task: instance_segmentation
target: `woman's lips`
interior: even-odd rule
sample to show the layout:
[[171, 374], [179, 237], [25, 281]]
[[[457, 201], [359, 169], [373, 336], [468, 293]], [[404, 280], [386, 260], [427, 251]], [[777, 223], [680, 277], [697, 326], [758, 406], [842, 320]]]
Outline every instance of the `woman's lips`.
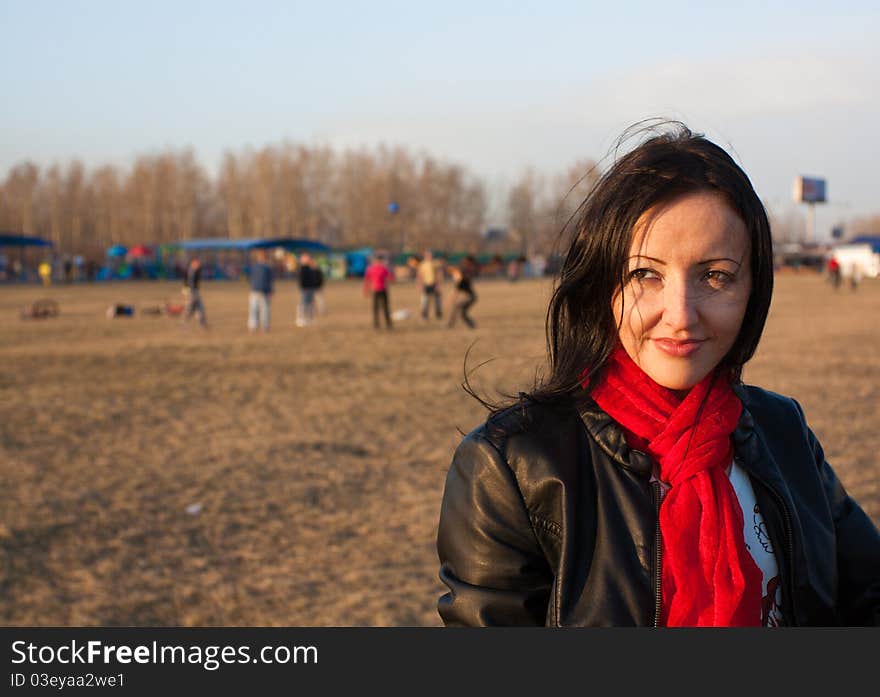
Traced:
[[652, 340], [658, 349], [669, 355], [676, 357], [687, 357], [699, 350], [705, 340], [691, 340], [679, 341], [660, 338]]

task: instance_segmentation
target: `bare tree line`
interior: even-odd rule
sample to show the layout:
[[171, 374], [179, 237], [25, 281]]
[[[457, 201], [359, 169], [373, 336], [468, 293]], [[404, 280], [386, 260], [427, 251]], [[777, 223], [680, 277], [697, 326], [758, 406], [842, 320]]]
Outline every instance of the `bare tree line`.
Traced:
[[[216, 180], [211, 179], [189, 150], [139, 157], [128, 171], [108, 164], [89, 171], [76, 159], [65, 167], [56, 164], [43, 171], [30, 161], [13, 166], [0, 186], [0, 230], [44, 237], [64, 253], [95, 253], [113, 244], [164, 243], [203, 237], [296, 237], [318, 240], [334, 246], [381, 245], [391, 248], [431, 246], [471, 249], [479, 240], [486, 214], [486, 196], [483, 184], [460, 166], [441, 162], [427, 155], [414, 156], [402, 148], [346, 151], [340, 154], [328, 148], [286, 145], [266, 147], [260, 150], [226, 154]], [[388, 209], [392, 200], [400, 206], [396, 214]]]
[[[483, 238], [489, 200], [483, 182], [463, 167], [397, 147], [336, 151], [328, 147], [282, 144], [237, 153], [227, 152], [213, 180], [188, 149], [138, 157], [129, 169], [106, 164], [89, 170], [77, 159], [64, 166], [56, 164], [42, 170], [30, 161], [12, 167], [0, 184], [0, 230], [50, 239], [61, 254], [101, 255], [109, 245], [159, 244], [200, 237], [295, 237], [318, 240], [337, 248], [364, 246], [417, 250], [428, 247], [471, 252], [550, 252], [564, 227], [601, 174], [594, 161], [582, 158], [557, 176], [547, 177], [530, 168], [521, 173], [508, 192], [504, 214], [508, 235], [490, 242]], [[797, 240], [801, 235], [804, 220], [796, 212], [770, 212], [774, 238], [779, 242]], [[855, 221], [868, 232], [880, 231], [879, 217]], [[391, 202], [400, 205], [396, 213], [388, 209]]]
[[[805, 212], [794, 205], [772, 209], [768, 208], [768, 214], [774, 243], [779, 245], [807, 243], [813, 242], [808, 237], [808, 231], [807, 216]], [[859, 235], [875, 235], [880, 233], [880, 214], [875, 214], [862, 217], [855, 217], [839, 225], [843, 230], [843, 237], [837, 241], [844, 242]], [[819, 236], [820, 240], [827, 240], [827, 236], [823, 231]]]
[[[226, 154], [216, 177], [212, 179], [188, 149], [138, 157], [129, 169], [106, 164], [89, 170], [79, 160], [42, 169], [30, 161], [12, 167], [0, 184], [0, 231], [45, 237], [53, 242], [59, 254], [99, 254], [110, 245], [159, 244], [200, 237], [295, 237], [318, 240], [335, 247], [382, 246], [391, 249], [435, 247], [480, 252], [488, 204], [484, 184], [460, 165], [443, 162], [427, 154], [415, 155], [401, 147], [338, 151], [328, 148], [286, 144]], [[517, 221], [518, 236], [509, 241], [514, 246], [535, 236], [522, 226], [531, 222]], [[396, 213], [389, 209], [391, 202], [399, 204]]]
[[875, 235], [880, 234], [880, 214], [875, 214], [875, 215], [857, 218], [852, 226], [856, 233], [860, 234]]
[[591, 159], [582, 159], [577, 161], [564, 172], [548, 178], [528, 168], [513, 185], [508, 196], [507, 217], [510, 234], [519, 248], [531, 252], [548, 252], [553, 251], [562, 231], [569, 223], [600, 176], [597, 164]]

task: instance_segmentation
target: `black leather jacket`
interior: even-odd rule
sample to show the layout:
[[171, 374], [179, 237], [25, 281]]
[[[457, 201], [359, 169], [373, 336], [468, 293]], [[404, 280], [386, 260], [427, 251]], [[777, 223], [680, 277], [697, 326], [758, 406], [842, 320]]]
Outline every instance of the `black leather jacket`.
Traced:
[[[446, 625], [650, 626], [657, 622], [660, 595], [659, 572], [658, 484], [650, 482], [653, 464], [646, 454], [630, 449], [619, 426], [594, 403], [549, 405], [526, 401], [494, 416], [464, 439], [457, 449], [446, 482], [438, 533], [440, 578], [451, 589], [439, 599], [438, 611]], [[840, 484], [796, 401], [755, 387], [736, 387], [745, 408], [733, 437], [736, 460], [749, 476], [774, 548], [782, 582], [783, 617], [787, 625], [880, 625], [880, 532]]]

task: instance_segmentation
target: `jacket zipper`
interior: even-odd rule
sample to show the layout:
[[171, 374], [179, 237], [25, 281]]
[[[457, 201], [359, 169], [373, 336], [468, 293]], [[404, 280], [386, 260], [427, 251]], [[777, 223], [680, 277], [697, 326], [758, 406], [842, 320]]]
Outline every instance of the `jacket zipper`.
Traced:
[[660, 513], [661, 495], [660, 485], [658, 481], [651, 482], [652, 488], [652, 497], [654, 502], [655, 512], [655, 539], [654, 562], [654, 602], [655, 600], [653, 626], [658, 628], [660, 619], [662, 601], [661, 580], [662, 544], [659, 517]]
[[[795, 597], [793, 581], [794, 569], [793, 546], [793, 536], [790, 512], [782, 496], [760, 476], [746, 468], [745, 469], [753, 476], [769, 491], [777, 502], [783, 514], [785, 529], [785, 543], [786, 547], [785, 552], [788, 562], [788, 571], [786, 581], [786, 593], [787, 591], [793, 622], [796, 627]], [[734, 459], [742, 466], [741, 461], [736, 458]]]

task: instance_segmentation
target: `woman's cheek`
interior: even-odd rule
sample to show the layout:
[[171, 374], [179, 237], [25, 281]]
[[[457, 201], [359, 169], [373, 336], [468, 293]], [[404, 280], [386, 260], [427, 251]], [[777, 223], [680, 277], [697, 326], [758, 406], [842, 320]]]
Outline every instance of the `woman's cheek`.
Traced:
[[747, 303], [747, 297], [742, 298], [737, 296], [720, 296], [707, 306], [709, 313], [703, 313], [714, 327], [718, 331], [738, 333], [743, 320]]
[[633, 298], [630, 306], [629, 325], [635, 338], [641, 340], [643, 336], [658, 320], [662, 313], [662, 301], [655, 295], [648, 293], [641, 293], [638, 298]]

